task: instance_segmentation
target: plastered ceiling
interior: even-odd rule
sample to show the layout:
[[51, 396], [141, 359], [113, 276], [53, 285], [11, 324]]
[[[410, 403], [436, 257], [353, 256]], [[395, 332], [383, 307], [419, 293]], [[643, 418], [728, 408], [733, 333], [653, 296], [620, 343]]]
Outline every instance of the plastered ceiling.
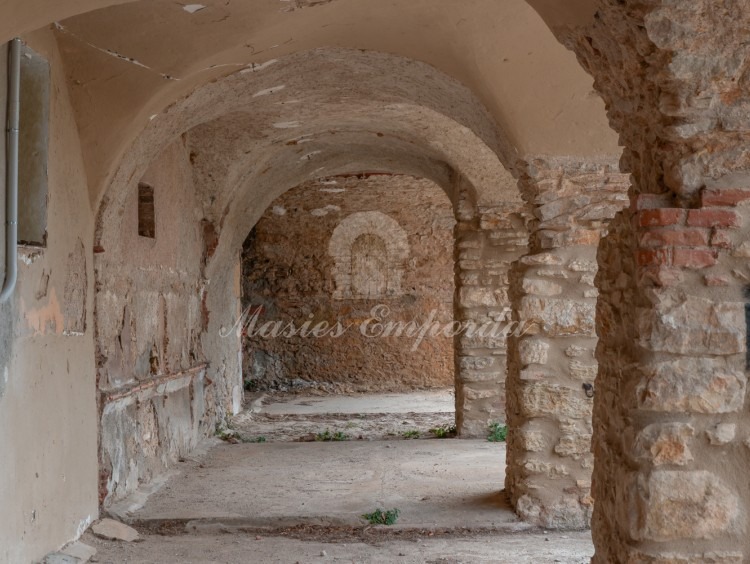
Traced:
[[[617, 137], [607, 124], [603, 101], [592, 91], [592, 80], [580, 67], [572, 54], [559, 44], [548, 25], [556, 31], [587, 22], [592, 16], [591, 1], [567, 2], [536, 0], [531, 5], [521, 0], [392, 0], [380, 2], [365, 0], [206, 0], [196, 5], [163, 0], [132, 2], [50, 1], [33, 0], [2, 7], [0, 34], [10, 38], [16, 29], [30, 30], [55, 22], [54, 29], [64, 60], [94, 201], [98, 200], [115, 173], [120, 161], [151, 121], [200, 87], [230, 75], [319, 48], [365, 50], [426, 63], [466, 87], [487, 111], [498, 132], [504, 161], [529, 156], [597, 157], [618, 155]], [[389, 77], [395, 90], [399, 88], [400, 73], [384, 68], [378, 88], [387, 92]], [[306, 87], [299, 85], [293, 94], [304, 99]]]

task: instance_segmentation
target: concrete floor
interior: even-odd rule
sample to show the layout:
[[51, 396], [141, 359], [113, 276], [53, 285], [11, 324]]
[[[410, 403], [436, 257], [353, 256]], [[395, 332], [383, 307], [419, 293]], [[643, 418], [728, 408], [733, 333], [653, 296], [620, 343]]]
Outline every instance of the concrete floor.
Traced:
[[[520, 522], [508, 505], [504, 492], [505, 443], [458, 439], [378, 440], [383, 431], [364, 427], [365, 439], [336, 442], [296, 442], [283, 432], [278, 442], [228, 444], [216, 440], [206, 445], [206, 451], [180, 463], [171, 477], [143, 503], [142, 495], [117, 506], [116, 516], [135, 525], [144, 535], [144, 542], [135, 544], [114, 543], [89, 537], [87, 541], [99, 548], [99, 562], [354, 562], [427, 562], [587, 563], [593, 552], [590, 533], [546, 533]], [[334, 413], [341, 425], [365, 420], [388, 429], [406, 429], [416, 422], [429, 423], [431, 419], [450, 421], [453, 416], [451, 393], [434, 393], [341, 397], [266, 397], [236, 419], [244, 425], [272, 425], [274, 421], [294, 421], [298, 432], [314, 431]], [[377, 509], [400, 509], [399, 521], [391, 527], [369, 525], [361, 516]]]
[[504, 444], [483, 441], [431, 440], [399, 441], [304, 443], [224, 444], [214, 447], [203, 462], [194, 461], [182, 463], [181, 472], [150, 498], [144, 507], [129, 516], [139, 522], [165, 519], [215, 521], [252, 526], [309, 523], [345, 525], [363, 525], [362, 514], [380, 508], [401, 510], [399, 525], [414, 527], [454, 526], [481, 527], [519, 522], [502, 494], [505, 458]]
[[83, 541], [97, 548], [97, 562], [104, 564], [211, 564], [322, 563], [333, 562], [385, 564], [391, 563], [468, 564], [485, 563], [508, 564], [588, 564], [593, 553], [589, 533], [521, 534], [496, 536], [477, 536], [465, 538], [433, 538], [426, 536], [411, 539], [379, 542], [351, 542], [334, 544], [317, 540], [304, 540], [254, 535], [225, 534], [204, 534], [173, 536], [147, 535], [142, 542], [130, 544], [103, 541], [87, 534]]

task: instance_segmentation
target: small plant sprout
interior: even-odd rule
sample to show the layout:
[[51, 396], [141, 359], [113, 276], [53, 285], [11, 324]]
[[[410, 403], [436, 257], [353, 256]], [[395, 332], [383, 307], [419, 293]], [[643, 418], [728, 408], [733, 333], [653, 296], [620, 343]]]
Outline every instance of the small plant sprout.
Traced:
[[487, 439], [490, 442], [505, 442], [507, 438], [507, 434], [508, 430], [507, 425], [503, 425], [498, 422], [494, 422], [489, 425], [489, 433]]
[[457, 429], [455, 425], [450, 425], [446, 424], [435, 428], [430, 429], [430, 433], [434, 434], [436, 438], [442, 439], [454, 437], [457, 433]]
[[323, 432], [319, 433], [315, 436], [315, 440], [320, 442], [339, 441], [346, 441], [350, 439], [350, 437], [344, 433], [340, 431], [333, 433], [327, 429]]
[[420, 436], [420, 432], [417, 430], [410, 430], [402, 433], [403, 438], [406, 439], [418, 439]]
[[363, 518], [373, 525], [385, 525], [387, 526], [394, 525], [398, 519], [400, 510], [396, 508], [390, 510], [384, 511], [378, 508], [374, 512], [362, 515]]

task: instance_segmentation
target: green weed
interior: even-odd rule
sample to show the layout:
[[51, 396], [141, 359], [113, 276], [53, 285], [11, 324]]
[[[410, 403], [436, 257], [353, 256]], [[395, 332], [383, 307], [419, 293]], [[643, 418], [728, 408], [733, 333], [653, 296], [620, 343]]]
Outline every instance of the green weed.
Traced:
[[390, 510], [384, 511], [378, 508], [374, 512], [362, 515], [363, 518], [373, 525], [381, 524], [389, 526], [395, 524], [399, 517], [400, 510], [396, 508]]

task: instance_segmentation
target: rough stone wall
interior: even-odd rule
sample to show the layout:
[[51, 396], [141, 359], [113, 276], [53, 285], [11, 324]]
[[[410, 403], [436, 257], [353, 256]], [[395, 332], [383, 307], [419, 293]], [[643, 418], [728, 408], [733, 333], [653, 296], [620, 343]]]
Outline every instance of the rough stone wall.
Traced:
[[[414, 349], [415, 339], [405, 336], [378, 337], [376, 323], [370, 323], [367, 337], [359, 331], [368, 318], [379, 317], [383, 323], [416, 321], [422, 325], [432, 319], [448, 325], [453, 319], [453, 210], [444, 192], [432, 182], [408, 176], [373, 175], [366, 177], [341, 177], [306, 183], [277, 198], [247, 238], [243, 255], [243, 307], [259, 313], [255, 329], [248, 328], [244, 348], [244, 372], [246, 381], [261, 389], [316, 386], [332, 391], [394, 391], [454, 386], [453, 340], [448, 336], [428, 336]], [[333, 327], [338, 321], [348, 330], [338, 337], [287, 337], [265, 338], [256, 332], [267, 321], [293, 322], [299, 327], [310, 320], [312, 327], [324, 321]], [[372, 310], [380, 305], [389, 308], [389, 313]]]
[[[750, 95], [746, 89], [750, 48], [746, 40], [750, 14], [743, 2], [673, 2], [662, 0], [642, 2], [599, 0], [596, 16], [589, 27], [565, 31], [563, 40], [574, 49], [605, 100], [612, 124], [626, 148], [621, 163], [633, 176], [632, 209], [619, 216], [600, 253], [599, 345], [597, 351], [600, 364], [596, 398], [594, 491], [597, 501], [593, 525], [597, 562], [740, 562], [748, 559], [746, 524], [748, 501], [746, 483], [739, 478], [747, 464], [748, 449], [740, 446], [744, 426], [745, 366], [744, 272], [742, 242], [744, 210], [730, 205], [743, 198], [750, 166]], [[734, 194], [710, 195], [713, 188], [741, 191]], [[735, 439], [730, 425], [737, 423]]]
[[665, 0], [632, 1], [596, 0], [596, 16], [588, 27], [564, 30], [559, 38], [577, 54], [582, 65], [595, 78], [595, 88], [604, 98], [611, 123], [625, 148], [622, 164], [633, 176], [637, 192], [662, 193], [666, 188], [696, 205], [698, 192], [708, 179], [716, 179], [734, 171], [750, 169], [750, 121], [747, 61], [750, 51], [746, 38], [750, 15], [743, 0], [680, 2]]
[[[47, 553], [77, 538], [98, 515], [96, 480], [97, 425], [92, 312], [93, 291], [92, 244], [94, 221], [88, 199], [87, 182], [75, 120], [68, 96], [63, 65], [53, 35], [46, 30], [27, 37], [28, 45], [51, 63], [49, 123], [36, 123], [49, 134], [49, 149], [44, 176], [50, 201], [44, 219], [48, 235], [45, 247], [24, 247], [18, 253], [19, 279], [13, 296], [0, 305], [0, 488], [0, 563], [38, 562]], [[0, 123], [5, 123], [5, 47], [0, 47]], [[0, 136], [0, 186], [4, 185], [4, 136]], [[0, 229], [0, 243], [4, 249], [4, 227]], [[4, 257], [0, 266], [0, 280], [4, 279]], [[4, 202], [0, 202], [0, 218], [4, 218]]]
[[507, 460], [506, 487], [520, 516], [528, 521], [549, 528], [584, 528], [590, 523], [593, 501], [590, 494], [593, 457], [591, 450], [593, 396], [597, 367], [595, 357], [595, 309], [598, 292], [594, 286], [597, 245], [610, 219], [627, 204], [628, 179], [612, 164], [558, 162], [539, 159], [530, 163], [519, 183], [524, 197], [531, 205], [534, 218], [530, 226], [529, 253], [513, 266], [510, 283], [510, 297], [517, 329], [509, 338], [507, 408], [509, 432]]
[[750, 504], [744, 470], [750, 462], [750, 427], [746, 407], [747, 381], [747, 306], [750, 199], [749, 183], [723, 183], [701, 190], [700, 205], [687, 209], [676, 206], [673, 196], [644, 194], [633, 198], [632, 208], [622, 213], [603, 243], [599, 258], [601, 269], [597, 283], [601, 289], [599, 358], [601, 369], [597, 390], [595, 450], [597, 470], [594, 486], [597, 503], [595, 511], [596, 562], [745, 562], [748, 556], [746, 507]]
[[101, 218], [95, 251], [96, 295], [96, 330], [98, 385], [101, 417], [100, 456], [100, 500], [112, 503], [151, 481], [194, 447], [199, 439], [212, 429], [215, 411], [213, 394], [207, 390], [206, 365], [201, 343], [207, 312], [202, 309], [201, 298], [205, 291], [201, 277], [202, 235], [194, 201], [190, 161], [180, 139], [164, 150], [153, 162], [141, 182], [154, 187], [155, 238], [140, 236], [138, 230], [139, 196], [138, 182], [133, 182], [118, 222], [105, 213]]
[[528, 252], [528, 216], [525, 205], [517, 203], [499, 204], [493, 207], [477, 207], [469, 192], [459, 187], [459, 200], [456, 213], [458, 222], [455, 229], [456, 253], [456, 320], [467, 326], [472, 323], [478, 328], [487, 327], [489, 331], [478, 330], [473, 334], [463, 333], [456, 337], [456, 400], [457, 426], [461, 437], [486, 437], [489, 423], [505, 420], [505, 391], [507, 356], [507, 335], [511, 325], [511, 311], [508, 296], [509, 271], [512, 263]]

